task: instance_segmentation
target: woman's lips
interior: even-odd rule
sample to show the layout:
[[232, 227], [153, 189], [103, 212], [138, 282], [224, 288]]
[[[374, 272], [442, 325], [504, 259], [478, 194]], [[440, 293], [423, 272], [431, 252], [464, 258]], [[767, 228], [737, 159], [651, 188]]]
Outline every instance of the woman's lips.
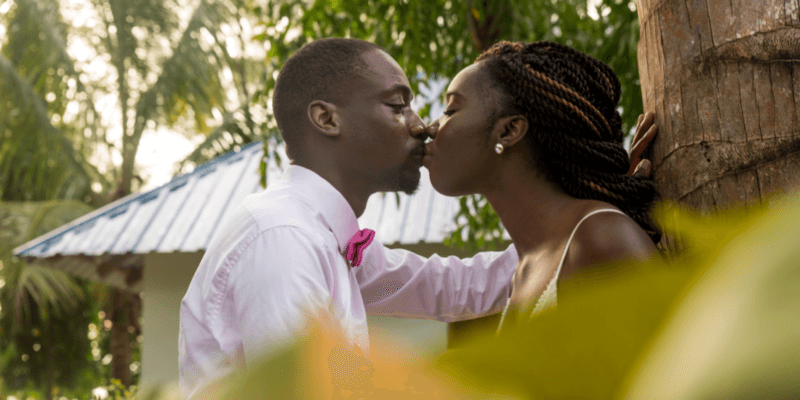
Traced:
[[431, 159], [432, 155], [431, 146], [432, 148], [432, 142], [428, 142], [425, 146], [425, 154], [422, 161], [423, 165], [427, 167], [427, 163], [429, 163]]
[[424, 146], [420, 146], [413, 151], [410, 156], [413, 160], [418, 163], [421, 168], [422, 165], [426, 154]]

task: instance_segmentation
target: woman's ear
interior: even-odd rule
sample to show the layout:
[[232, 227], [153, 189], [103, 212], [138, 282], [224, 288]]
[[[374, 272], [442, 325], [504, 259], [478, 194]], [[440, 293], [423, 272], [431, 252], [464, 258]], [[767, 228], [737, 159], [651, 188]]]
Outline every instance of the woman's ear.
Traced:
[[495, 126], [497, 137], [497, 143], [502, 144], [504, 148], [508, 148], [514, 145], [522, 139], [528, 132], [528, 121], [526, 117], [522, 115], [515, 115], [513, 116], [503, 117], [498, 120]]
[[328, 102], [320, 100], [313, 100], [308, 107], [308, 116], [312, 125], [316, 130], [325, 135], [331, 137], [335, 137], [340, 134], [339, 115], [336, 106]]

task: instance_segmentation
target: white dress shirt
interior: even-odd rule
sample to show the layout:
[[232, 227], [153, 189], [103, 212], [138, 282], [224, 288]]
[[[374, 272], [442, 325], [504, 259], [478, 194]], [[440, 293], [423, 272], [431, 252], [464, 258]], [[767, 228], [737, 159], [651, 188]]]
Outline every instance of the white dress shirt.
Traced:
[[468, 259], [433, 257], [425, 258], [405, 250], [389, 249], [374, 240], [367, 248], [361, 265], [352, 269], [343, 255], [349, 240], [359, 229], [356, 216], [344, 197], [329, 183], [314, 172], [299, 166], [288, 166], [281, 180], [272, 183], [264, 192], [248, 196], [214, 235], [182, 301], [180, 311], [179, 358], [181, 391], [189, 398], [206, 384], [234, 369], [245, 366], [255, 358], [289, 343], [307, 325], [307, 311], [322, 312], [340, 325], [341, 332], [347, 340], [368, 352], [367, 314], [451, 321], [469, 319], [500, 312], [505, 304], [518, 257], [513, 245], [504, 252], [485, 252]]

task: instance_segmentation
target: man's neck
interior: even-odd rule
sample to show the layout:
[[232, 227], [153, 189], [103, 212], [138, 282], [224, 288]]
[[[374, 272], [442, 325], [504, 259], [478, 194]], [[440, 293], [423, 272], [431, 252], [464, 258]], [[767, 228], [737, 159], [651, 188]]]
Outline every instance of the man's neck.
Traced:
[[333, 167], [310, 163], [305, 163], [293, 160], [291, 164], [301, 166], [312, 171], [330, 183], [346, 200], [354, 212], [357, 218], [361, 216], [365, 210], [368, 198], [377, 191], [372, 190], [361, 182], [356, 182], [347, 174], [342, 173]]

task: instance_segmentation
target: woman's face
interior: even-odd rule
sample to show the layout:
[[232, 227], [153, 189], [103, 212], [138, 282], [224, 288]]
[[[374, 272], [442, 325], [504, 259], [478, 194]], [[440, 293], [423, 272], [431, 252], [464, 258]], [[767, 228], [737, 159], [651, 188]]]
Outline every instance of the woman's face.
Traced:
[[457, 196], [484, 192], [486, 183], [490, 183], [498, 158], [494, 150], [496, 144], [490, 140], [492, 126], [490, 121], [495, 105], [496, 94], [481, 82], [482, 76], [479, 64], [473, 64], [458, 73], [448, 87], [446, 95], [446, 111], [433, 125], [438, 125], [438, 129], [426, 146], [426, 155], [423, 160], [423, 164], [429, 171], [432, 184], [437, 191], [448, 196]]

